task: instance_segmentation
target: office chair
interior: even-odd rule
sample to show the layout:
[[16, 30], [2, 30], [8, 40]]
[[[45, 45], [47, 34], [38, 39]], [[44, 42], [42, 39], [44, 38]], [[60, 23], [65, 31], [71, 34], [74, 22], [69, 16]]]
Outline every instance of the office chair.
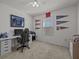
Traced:
[[21, 34], [21, 38], [18, 37], [17, 39], [18, 43], [20, 43], [21, 46], [17, 48], [18, 51], [20, 48], [22, 53], [25, 46], [26, 47], [29, 49], [30, 49], [28, 42], [29, 44], [29, 29], [27, 28], [25, 28], [23, 32]]
[[34, 31], [30, 31], [30, 33], [32, 36], [32, 41], [36, 40], [36, 33]]

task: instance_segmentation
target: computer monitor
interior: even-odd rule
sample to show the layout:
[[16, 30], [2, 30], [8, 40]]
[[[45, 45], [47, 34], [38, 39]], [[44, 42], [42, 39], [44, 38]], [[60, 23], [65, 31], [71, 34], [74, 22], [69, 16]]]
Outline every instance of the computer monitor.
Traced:
[[14, 36], [18, 36], [22, 34], [21, 33], [23, 32], [23, 29], [14, 29]]

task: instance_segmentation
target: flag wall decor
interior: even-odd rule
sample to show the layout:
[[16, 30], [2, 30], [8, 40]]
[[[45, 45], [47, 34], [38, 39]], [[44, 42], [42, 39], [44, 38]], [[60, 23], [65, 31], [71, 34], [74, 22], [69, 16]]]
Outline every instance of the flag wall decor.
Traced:
[[68, 27], [61, 26], [57, 26], [57, 30], [67, 29]]
[[[67, 19], [62, 19], [69, 16], [67, 15], [57, 15], [56, 18], [56, 26], [57, 24], [56, 28], [57, 30], [61, 30], [69, 28], [69, 27], [64, 26], [64, 23], [70, 22], [65, 20]], [[58, 26], [61, 24], [63, 26]], [[61, 20], [60, 21], [60, 19], [61, 19]]]
[[57, 25], [69, 22], [70, 21], [56, 21], [56, 23]]
[[41, 29], [38, 27], [34, 28], [37, 29]]
[[55, 17], [57, 18], [55, 19], [60, 19], [66, 17], [68, 17], [68, 15], [59, 15]]

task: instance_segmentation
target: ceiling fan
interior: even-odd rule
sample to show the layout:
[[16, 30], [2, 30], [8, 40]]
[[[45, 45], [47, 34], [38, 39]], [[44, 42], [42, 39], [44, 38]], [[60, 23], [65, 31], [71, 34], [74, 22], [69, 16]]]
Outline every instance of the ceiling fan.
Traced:
[[37, 0], [33, 0], [35, 1], [28, 3], [34, 7], [39, 7], [39, 2]]

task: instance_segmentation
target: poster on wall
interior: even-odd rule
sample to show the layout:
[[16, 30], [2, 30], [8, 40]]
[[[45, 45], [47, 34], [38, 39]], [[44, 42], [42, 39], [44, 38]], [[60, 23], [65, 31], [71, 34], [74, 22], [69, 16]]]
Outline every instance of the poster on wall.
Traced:
[[44, 34], [48, 36], [52, 36], [54, 32], [54, 27], [46, 27], [48, 28], [44, 28]]
[[49, 36], [53, 34], [54, 30], [54, 21], [52, 17], [50, 17], [43, 20], [43, 28], [45, 35], [49, 35]]
[[46, 18], [51, 17], [51, 12], [49, 11], [50, 12], [46, 12]]
[[19, 16], [14, 15], [10, 15], [10, 26], [13, 27], [24, 27], [24, 18]]
[[54, 25], [53, 26], [54, 22], [52, 18], [52, 17], [48, 18], [47, 18], [43, 20], [43, 28], [51, 27], [55, 26]]
[[41, 21], [42, 20], [38, 19], [36, 20], [35, 21], [35, 29], [40, 29], [41, 25]]

